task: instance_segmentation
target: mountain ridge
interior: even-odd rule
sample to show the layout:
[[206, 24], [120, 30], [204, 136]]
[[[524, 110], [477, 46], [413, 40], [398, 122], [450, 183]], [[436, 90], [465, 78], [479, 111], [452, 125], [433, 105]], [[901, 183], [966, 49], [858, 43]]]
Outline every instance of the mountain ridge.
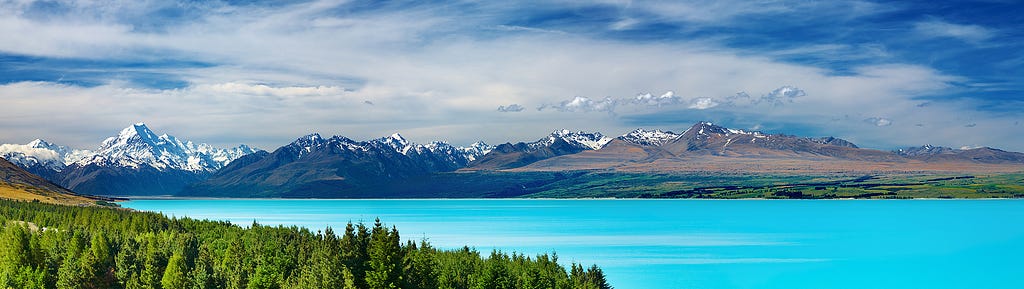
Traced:
[[[441, 177], [457, 183], [461, 173], [491, 172], [496, 176], [506, 173], [587, 171], [661, 173], [711, 172], [732, 173], [827, 173], [1016, 171], [1024, 168], [1024, 154], [991, 148], [957, 149], [927, 146], [889, 151], [862, 148], [851, 142], [835, 137], [804, 137], [727, 128], [710, 122], [698, 122], [679, 133], [665, 130], [637, 129], [614, 138], [595, 132], [557, 130], [532, 142], [504, 143], [494, 147], [480, 141], [469, 146], [454, 146], [440, 140], [422, 144], [411, 142], [399, 133], [360, 142], [338, 134], [327, 138], [317, 133], [308, 134], [270, 152], [239, 146], [233, 151], [181, 140], [169, 135], [157, 135], [142, 123], [132, 125], [106, 140], [94, 151], [72, 149], [37, 140], [25, 145], [0, 145], [0, 155], [20, 162], [27, 169], [42, 170], [58, 177], [56, 183], [90, 194], [125, 195], [140, 192], [155, 194], [201, 196], [231, 196], [227, 192], [250, 192], [246, 196], [295, 197], [314, 197], [326, 194], [332, 197], [364, 197], [373, 187], [409, 183], [403, 190], [417, 190], [414, 180], [425, 181], [438, 174], [451, 174]], [[429, 189], [430, 183], [422, 183], [417, 189]], [[553, 179], [561, 178], [558, 174], [545, 174]], [[359, 195], [346, 195], [357, 190]]]
[[177, 193], [184, 186], [204, 179], [237, 158], [258, 151], [244, 144], [233, 148], [217, 148], [204, 143], [196, 143], [165, 134], [159, 136], [141, 122], [122, 129], [117, 135], [104, 139], [96, 150], [71, 149], [65, 146], [54, 145], [39, 138], [25, 145], [0, 144], [0, 156], [35, 174], [77, 192], [92, 195], [161, 195]]
[[271, 152], [250, 154], [234, 162], [205, 181], [189, 187], [182, 192], [186, 195], [201, 195], [216, 194], [205, 188], [219, 187], [234, 191], [248, 191], [256, 195], [265, 195], [277, 193], [287, 196], [300, 197], [319, 190], [340, 190], [356, 186], [370, 185], [380, 181], [409, 178], [440, 172], [450, 172], [465, 166], [478, 157], [489, 152], [492, 148], [480, 141], [470, 147], [455, 147], [445, 142], [437, 141], [425, 144], [412, 143], [397, 133], [385, 137], [364, 141], [356, 141], [343, 136], [322, 137], [317, 132], [302, 137]]

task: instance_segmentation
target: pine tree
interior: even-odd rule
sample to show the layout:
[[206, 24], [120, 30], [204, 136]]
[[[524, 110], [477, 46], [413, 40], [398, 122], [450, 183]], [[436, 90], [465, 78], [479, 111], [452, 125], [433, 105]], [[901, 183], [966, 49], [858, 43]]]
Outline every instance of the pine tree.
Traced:
[[[133, 238], [127, 238], [122, 242], [119, 250], [115, 258], [115, 266], [114, 275], [122, 287], [127, 288], [136, 288], [138, 282], [140, 267], [138, 256], [136, 255], [139, 249], [138, 243]], [[134, 280], [135, 284], [129, 285], [129, 281], [131, 281]]]
[[28, 229], [18, 225], [4, 229], [2, 239], [0, 239], [0, 288], [18, 288], [22, 286], [19, 276], [20, 276], [23, 269], [30, 266], [29, 262], [31, 258], [30, 254], [31, 250]]
[[161, 284], [164, 289], [187, 289], [189, 286], [185, 274], [187, 270], [183, 254], [176, 252], [169, 259], [161, 279]]
[[515, 283], [509, 268], [510, 266], [510, 261], [506, 255], [496, 251], [492, 251], [491, 255], [485, 263], [486, 265], [485, 269], [478, 283], [482, 288], [491, 289], [509, 289], [514, 288]]
[[85, 280], [84, 272], [78, 255], [74, 252], [69, 251], [69, 255], [64, 260], [57, 272], [57, 280], [56, 284], [57, 288], [68, 289], [76, 289], [83, 288], [82, 286]]
[[368, 250], [370, 260], [366, 277], [368, 288], [373, 289], [387, 289], [400, 288], [402, 274], [400, 265], [402, 260], [398, 231], [394, 228], [389, 232], [377, 218], [372, 232], [370, 244]]
[[111, 248], [105, 235], [101, 231], [93, 234], [90, 244], [90, 250], [84, 257], [82, 267], [86, 270], [85, 275], [87, 282], [85, 287], [90, 288], [104, 289], [111, 288], [117, 283], [114, 274], [114, 257], [111, 251]]
[[191, 289], [210, 289], [219, 288], [216, 281], [213, 270], [213, 267], [209, 258], [209, 254], [204, 250], [200, 252], [196, 261], [195, 266], [189, 275], [193, 279], [191, 283]]
[[142, 258], [143, 265], [140, 275], [140, 281], [143, 288], [161, 288], [161, 280], [164, 274], [164, 270], [166, 266], [166, 258], [161, 250], [159, 246], [157, 237], [151, 234], [147, 236], [144, 255]]
[[346, 226], [345, 232], [340, 241], [340, 252], [342, 265], [346, 268], [352, 277], [351, 281], [356, 288], [367, 288], [366, 279], [366, 269], [369, 259], [367, 249], [369, 243], [370, 235], [369, 230], [362, 224], [354, 225], [350, 221]]
[[423, 289], [430, 288], [438, 288], [438, 275], [436, 270], [438, 263], [435, 257], [436, 253], [429, 243], [423, 240], [418, 247], [411, 240], [406, 247], [409, 251], [406, 255], [406, 266], [404, 270], [405, 274], [404, 280], [406, 285], [405, 288], [419, 288]]

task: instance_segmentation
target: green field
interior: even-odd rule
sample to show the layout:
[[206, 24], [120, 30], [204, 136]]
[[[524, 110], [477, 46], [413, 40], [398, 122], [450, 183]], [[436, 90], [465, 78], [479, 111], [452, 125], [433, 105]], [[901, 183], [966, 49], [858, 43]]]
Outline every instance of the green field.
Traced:
[[538, 187], [523, 197], [549, 197], [553, 198], [574, 197], [663, 198], [703, 198], [726, 199], [744, 198], [819, 199], [865, 198], [876, 199], [945, 198], [1024, 198], [1024, 173], [985, 175], [964, 174], [958, 175], [875, 175], [858, 176], [844, 175], [818, 176], [794, 175], [738, 175], [696, 174], [632, 174], [610, 173], [586, 173]]
[[865, 198], [878, 199], [931, 198], [1024, 198], [1024, 172], [1005, 174], [896, 174], [861, 175], [837, 174], [827, 175], [765, 174], [683, 173], [628, 173], [603, 171], [527, 172], [482, 171], [441, 173], [402, 179], [382, 180], [341, 186], [333, 182], [308, 184], [293, 190], [268, 194], [246, 188], [220, 191], [216, 193], [183, 196], [220, 197], [340, 198], [606, 198], [703, 198], [726, 199], [748, 198], [815, 199]]

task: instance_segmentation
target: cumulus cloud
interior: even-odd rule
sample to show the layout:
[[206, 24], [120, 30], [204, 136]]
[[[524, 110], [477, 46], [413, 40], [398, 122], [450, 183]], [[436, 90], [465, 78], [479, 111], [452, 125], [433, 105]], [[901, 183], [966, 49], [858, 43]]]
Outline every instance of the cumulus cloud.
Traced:
[[793, 103], [796, 98], [807, 96], [804, 90], [796, 87], [787, 85], [775, 89], [759, 98], [753, 98], [745, 92], [741, 92], [723, 97], [709, 97], [695, 96], [685, 97], [677, 94], [673, 91], [669, 91], [657, 96], [650, 93], [642, 93], [630, 98], [620, 98], [616, 99], [608, 97], [601, 101], [596, 101], [586, 97], [578, 96], [558, 104], [544, 104], [537, 110], [552, 109], [563, 112], [580, 112], [603, 111], [612, 112], [618, 107], [627, 107], [642, 108], [646, 107], [661, 108], [683, 107], [694, 110], [705, 110], [718, 107], [723, 104], [733, 107], [747, 107], [765, 104], [776, 106]]
[[507, 106], [502, 105], [498, 107], [497, 111], [502, 112], [520, 112], [526, 109], [522, 106], [518, 104], [511, 104]]
[[610, 97], [607, 97], [601, 100], [594, 100], [587, 97], [577, 96], [570, 100], [563, 101], [557, 104], [541, 106], [538, 110], [550, 109], [554, 109], [561, 112], [614, 112], [617, 103], [618, 102]]
[[799, 97], [806, 96], [806, 93], [802, 90], [796, 87], [787, 85], [776, 89], [767, 94], [761, 97], [761, 101], [767, 103], [775, 105], [781, 105], [785, 103], [792, 103], [794, 99]]
[[720, 104], [711, 98], [703, 97], [701, 98], [696, 98], [692, 100], [688, 108], [693, 109], [703, 110], [715, 107]]
[[[455, 142], [529, 140], [541, 132], [571, 126], [613, 134], [636, 128], [624, 118], [652, 115], [644, 125], [675, 129], [694, 120], [725, 115], [771, 126], [770, 120], [785, 119], [798, 127], [826, 127], [827, 132], [871, 144], [888, 144], [885, 139], [912, 139], [939, 144], [952, 139], [972, 139], [984, 144], [1021, 147], [1023, 134], [986, 133], [989, 128], [1013, 127], [1021, 113], [987, 114], [974, 109], [980, 104], [928, 97], [946, 95], [967, 80], [922, 64], [882, 57], [869, 63], [844, 63], [840, 72], [826, 64], [787, 60], [759, 49], [742, 48], [705, 39], [635, 40], [629, 37], [615, 38], [569, 26], [505, 27], [523, 14], [501, 10], [508, 5], [481, 3], [472, 18], [458, 11], [419, 6], [362, 10], [345, 1], [286, 4], [271, 8], [255, 4], [235, 6], [220, 1], [187, 9], [188, 17], [138, 22], [173, 4], [156, 1], [123, 1], [63, 10], [76, 12], [35, 17], [27, 8], [0, 1], [0, 53], [39, 57], [136, 64], [129, 73], [155, 73], [182, 80], [184, 86], [171, 89], [153, 88], [112, 78], [85, 87], [47, 82], [10, 82], [0, 86], [1, 139], [23, 143], [39, 136], [73, 146], [75, 141], [90, 146], [118, 128], [137, 121], [166, 126], [163, 131], [211, 143], [235, 144], [243, 142], [270, 149], [295, 138], [295, 131], [343, 132], [353, 138], [370, 138], [398, 130], [421, 141], [443, 138]], [[672, 19], [697, 25], [718, 25], [753, 15], [806, 17], [830, 11], [857, 14], [856, 1], [840, 1], [852, 9], [822, 9], [800, 6], [836, 4], [772, 4], [772, 10], [744, 1], [718, 1], [713, 5], [661, 2], [633, 3], [640, 10], [654, 16], [617, 15], [593, 28], [638, 31], [635, 27]], [[565, 112], [613, 112], [624, 117], [612, 119], [602, 114], [535, 113], [519, 122], [493, 123], [495, 107], [515, 108], [501, 99], [515, 99], [518, 105]], [[918, 29], [924, 36], [990, 40], [995, 31], [970, 26], [939, 33], [935, 23], [922, 23]], [[146, 67], [147, 62], [197, 61], [205, 65], [183, 68]], [[886, 124], [890, 129], [876, 130], [857, 119], [896, 115], [911, 122], [872, 119], [873, 125]], [[979, 126], [965, 129], [961, 120], [947, 120], [949, 115], [963, 115]], [[940, 135], [914, 126], [914, 122], [948, 129]], [[839, 114], [854, 120], [821, 125]], [[664, 91], [672, 88], [675, 92], [635, 95], [639, 91]], [[92, 1], [57, 2], [85, 6]], [[916, 107], [925, 99], [932, 105]], [[39, 123], [61, 123], [40, 128]]]
[[659, 96], [655, 96], [650, 93], [645, 93], [636, 95], [633, 99], [629, 100], [629, 103], [633, 104], [651, 106], [664, 106], [675, 105], [683, 103], [684, 101], [682, 97], [676, 95], [674, 91], [668, 91]]
[[872, 124], [879, 127], [889, 126], [893, 124], [892, 120], [886, 118], [878, 117], [872, 117], [864, 119], [864, 122]]

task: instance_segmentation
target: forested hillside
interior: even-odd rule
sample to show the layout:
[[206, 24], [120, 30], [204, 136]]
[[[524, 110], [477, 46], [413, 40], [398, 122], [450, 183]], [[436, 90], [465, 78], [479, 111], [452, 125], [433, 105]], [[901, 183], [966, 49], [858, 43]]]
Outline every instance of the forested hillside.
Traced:
[[596, 266], [585, 268], [574, 263], [569, 270], [557, 263], [557, 255], [541, 255], [534, 257], [493, 252], [484, 258], [474, 249], [439, 250], [424, 241], [402, 243], [395, 227], [388, 228], [378, 220], [372, 227], [349, 223], [339, 237], [330, 228], [314, 232], [304, 228], [263, 226], [255, 223], [248, 228], [215, 221], [167, 218], [159, 214], [95, 207], [75, 207], [0, 200], [0, 288], [224, 288], [228, 289], [289, 288], [611, 288], [605, 281], [603, 272]]

